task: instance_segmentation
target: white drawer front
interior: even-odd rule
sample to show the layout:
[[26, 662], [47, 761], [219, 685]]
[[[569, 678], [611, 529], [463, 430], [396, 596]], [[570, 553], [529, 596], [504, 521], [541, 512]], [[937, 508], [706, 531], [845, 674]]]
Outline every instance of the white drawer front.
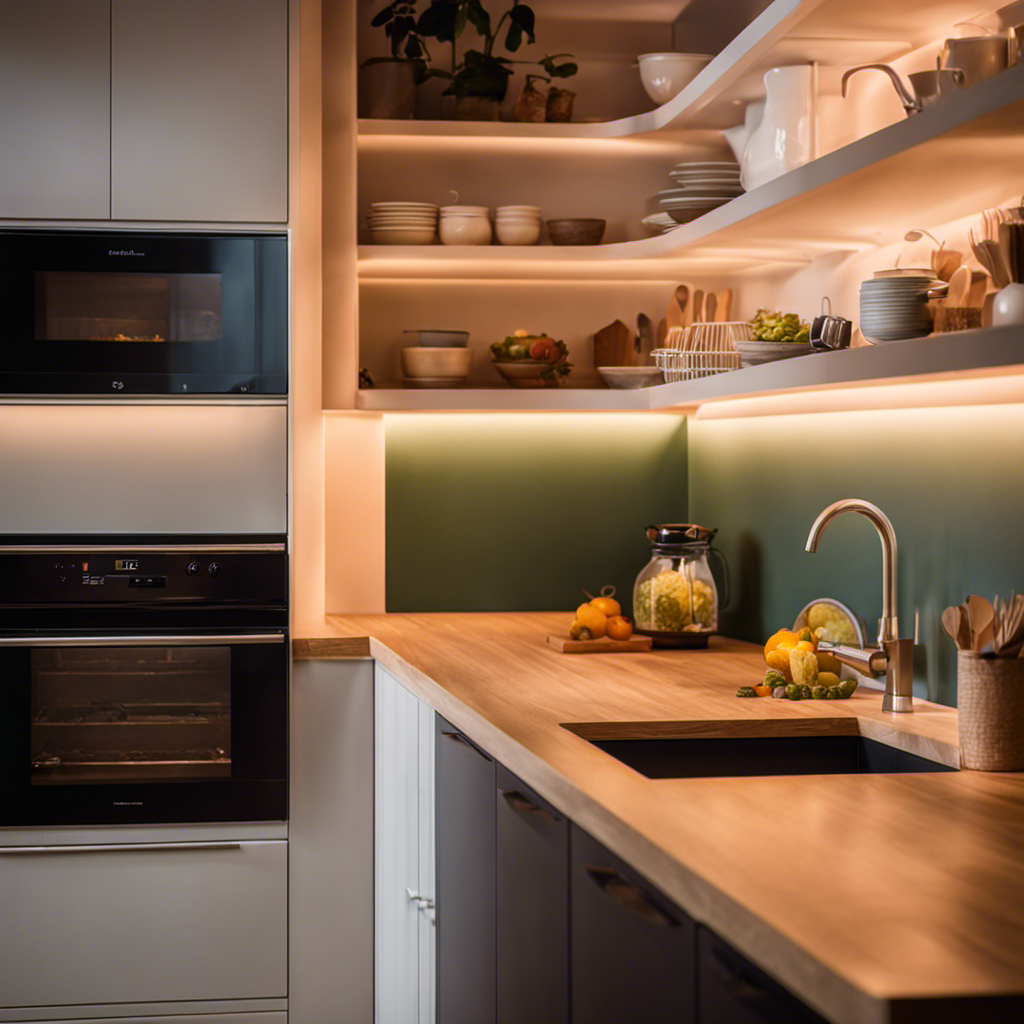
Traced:
[[[0, 855], [0, 1007], [267, 998], [284, 998], [287, 993], [287, 844], [284, 840], [230, 844], [163, 844], [110, 847], [56, 847], [37, 852], [4, 848]], [[279, 1015], [254, 1013], [252, 1021], [277, 1021]], [[187, 1024], [201, 1024], [203, 1018], [189, 1015]], [[243, 1024], [244, 1018], [232, 1014], [230, 1024]]]

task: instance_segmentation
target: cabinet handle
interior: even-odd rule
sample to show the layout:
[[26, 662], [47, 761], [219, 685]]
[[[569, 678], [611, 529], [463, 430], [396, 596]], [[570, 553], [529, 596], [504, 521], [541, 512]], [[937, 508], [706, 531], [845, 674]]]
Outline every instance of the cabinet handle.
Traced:
[[128, 636], [124, 635], [54, 636], [24, 636], [0, 638], [0, 647], [48, 648], [53, 647], [99, 647], [108, 646], [129, 647], [186, 645], [191, 646], [212, 646], [266, 644], [284, 644], [286, 635], [282, 632], [261, 634], [185, 635]]
[[93, 845], [64, 845], [9, 847], [0, 849], [0, 856], [16, 856], [46, 854], [66, 854], [89, 853], [172, 851], [183, 852], [219, 850], [238, 850], [243, 845], [239, 842], [207, 842], [185, 843], [152, 843]]
[[642, 888], [629, 881], [612, 868], [587, 863], [585, 869], [589, 877], [607, 896], [645, 922], [664, 927], [677, 927], [680, 923], [658, 908]]
[[555, 823], [561, 820], [558, 816], [530, 800], [518, 790], [513, 789], [509, 790], [499, 789], [500, 793], [512, 809], [519, 812], [536, 816]]
[[738, 1002], [761, 1012], [768, 1008], [778, 1012], [780, 1005], [778, 998], [772, 993], [747, 977], [740, 964], [733, 962], [718, 950], [710, 949], [710, 965], [718, 977], [727, 993]]
[[406, 890], [409, 901], [415, 903], [420, 910], [427, 910], [436, 908], [433, 898], [414, 893], [408, 886]]
[[442, 735], [454, 742], [465, 746], [472, 750], [485, 760], [489, 762], [493, 760], [471, 741], [460, 733], [456, 732], [447, 732], [443, 731]]

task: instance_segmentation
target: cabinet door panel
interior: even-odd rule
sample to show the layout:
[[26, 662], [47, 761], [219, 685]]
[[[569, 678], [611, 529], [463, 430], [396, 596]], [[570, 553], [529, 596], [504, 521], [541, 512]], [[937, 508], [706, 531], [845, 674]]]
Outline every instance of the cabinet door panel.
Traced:
[[110, 217], [109, 162], [110, 122], [110, 0], [0, 0], [0, 217], [18, 218], [103, 219]]
[[436, 716], [435, 753], [437, 764], [436, 804], [437, 878], [437, 1024], [493, 1024], [495, 1011], [495, 763], [448, 722]]
[[571, 835], [571, 1021], [576, 1024], [690, 1024], [694, 1019], [695, 983], [695, 923], [592, 837], [573, 825]]
[[288, 0], [180, 0], [140, 3], [136, 0], [112, 0], [111, 114], [112, 216], [116, 219], [278, 222], [287, 221]]
[[497, 1024], [568, 1024], [568, 980], [568, 869], [569, 821], [500, 764], [497, 769], [496, 833], [497, 845], [496, 900], [497, 936]]
[[0, 851], [0, 934], [7, 939], [0, 984], [0, 1006], [95, 1004], [286, 997], [287, 993], [287, 842], [272, 841], [231, 844], [173, 844], [148, 847], [56, 847], [38, 852]]

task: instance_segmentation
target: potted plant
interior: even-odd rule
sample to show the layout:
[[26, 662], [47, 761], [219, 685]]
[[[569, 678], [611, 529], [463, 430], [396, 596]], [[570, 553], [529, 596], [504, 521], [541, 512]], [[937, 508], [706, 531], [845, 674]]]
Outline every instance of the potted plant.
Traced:
[[[505, 98], [514, 63], [530, 63], [495, 54], [495, 47], [501, 38], [503, 48], [509, 53], [516, 53], [525, 40], [534, 45], [534, 12], [528, 5], [515, 0], [494, 24], [480, 0], [434, 0], [418, 19], [417, 28], [420, 35], [451, 45], [451, 81], [444, 95], [455, 97], [455, 116], [460, 119], [497, 120], [499, 103]], [[456, 53], [456, 41], [468, 25], [472, 26], [483, 41], [482, 49], [466, 49], [459, 63]], [[555, 65], [556, 58], [571, 56], [563, 54], [540, 62], [549, 76], [566, 77], [577, 72], [576, 64]]]
[[417, 27], [416, 16], [416, 0], [391, 0], [372, 18], [371, 25], [376, 28], [383, 27], [390, 43], [391, 56], [369, 58], [360, 65], [359, 102], [359, 116], [373, 118], [408, 119], [414, 117], [417, 86], [430, 75], [428, 67], [429, 55]]

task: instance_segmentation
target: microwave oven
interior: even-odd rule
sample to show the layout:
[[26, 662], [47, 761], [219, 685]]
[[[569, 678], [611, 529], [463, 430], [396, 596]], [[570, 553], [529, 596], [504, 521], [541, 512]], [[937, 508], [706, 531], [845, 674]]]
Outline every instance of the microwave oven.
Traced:
[[288, 239], [284, 233], [163, 232], [0, 229], [0, 393], [14, 395], [155, 395], [285, 395], [288, 389]]

